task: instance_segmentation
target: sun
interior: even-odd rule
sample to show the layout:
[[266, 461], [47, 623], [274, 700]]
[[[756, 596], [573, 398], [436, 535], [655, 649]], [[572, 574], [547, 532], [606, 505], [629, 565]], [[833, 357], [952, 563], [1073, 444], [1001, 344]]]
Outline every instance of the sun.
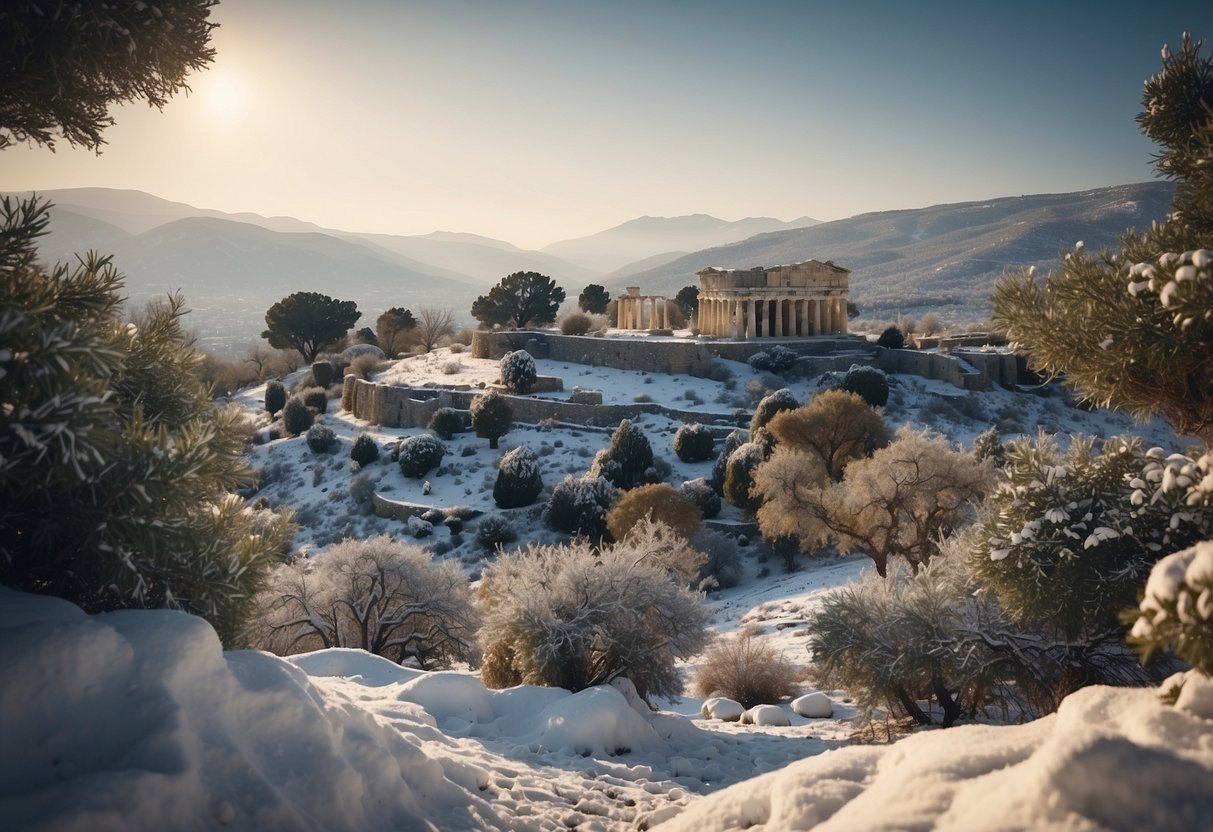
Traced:
[[208, 108], [212, 114], [227, 119], [235, 117], [243, 110], [245, 97], [244, 87], [238, 78], [228, 74], [219, 74], [210, 78], [205, 92], [205, 96]]

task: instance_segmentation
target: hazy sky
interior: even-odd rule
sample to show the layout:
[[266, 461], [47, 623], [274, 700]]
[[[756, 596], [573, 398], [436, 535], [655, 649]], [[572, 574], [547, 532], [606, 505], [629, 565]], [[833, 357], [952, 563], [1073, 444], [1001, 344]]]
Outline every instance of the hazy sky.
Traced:
[[121, 108], [100, 157], [61, 143], [58, 152], [21, 148], [0, 152], [0, 190], [97, 186], [138, 189], [201, 207], [293, 216], [336, 228], [406, 234], [443, 230], [475, 232], [531, 248], [600, 230], [637, 216], [709, 213], [729, 220], [755, 215], [836, 219], [864, 212], [1028, 193], [1069, 191], [1150, 179], [1152, 147], [1135, 128], [1143, 81], [1159, 68], [1159, 48], [1186, 30], [1213, 39], [1211, 0], [1001, 2], [754, 2], [580, 0], [226, 0], [215, 9], [217, 61], [192, 81], [193, 92], [158, 112], [140, 104]]

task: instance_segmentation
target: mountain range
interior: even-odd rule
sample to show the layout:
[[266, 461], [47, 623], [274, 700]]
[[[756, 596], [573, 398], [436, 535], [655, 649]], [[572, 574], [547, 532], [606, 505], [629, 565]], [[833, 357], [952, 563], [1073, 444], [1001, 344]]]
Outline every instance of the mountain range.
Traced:
[[745, 267], [810, 260], [831, 260], [852, 270], [851, 293], [866, 317], [935, 311], [948, 320], [973, 320], [987, 316], [991, 283], [1010, 266], [1052, 267], [1061, 252], [1082, 239], [1090, 249], [1114, 245], [1126, 227], [1143, 227], [1167, 214], [1172, 191], [1170, 184], [1154, 182], [1097, 189], [1077, 193], [1036, 195], [872, 213], [826, 223], [804, 217], [788, 222], [759, 216], [731, 222], [702, 214], [671, 218], [641, 217], [590, 236], [554, 243], [539, 251], [521, 249], [505, 241], [454, 231], [411, 236], [359, 233], [325, 228], [298, 219], [202, 209], [135, 191], [87, 188], [39, 192], [52, 202], [50, 233], [39, 242], [40, 257], [47, 262], [68, 260], [89, 249], [114, 255], [115, 264], [127, 277], [126, 292], [133, 307], [180, 288], [193, 312], [187, 320], [205, 349], [236, 355], [258, 339], [267, 307], [293, 291], [317, 291], [357, 302], [367, 326], [388, 306], [447, 306], [465, 321], [473, 299], [512, 271], [529, 270], [549, 275], [565, 288], [570, 304], [588, 282], [602, 283], [614, 294], [638, 285], [647, 293], [673, 295], [706, 266]]

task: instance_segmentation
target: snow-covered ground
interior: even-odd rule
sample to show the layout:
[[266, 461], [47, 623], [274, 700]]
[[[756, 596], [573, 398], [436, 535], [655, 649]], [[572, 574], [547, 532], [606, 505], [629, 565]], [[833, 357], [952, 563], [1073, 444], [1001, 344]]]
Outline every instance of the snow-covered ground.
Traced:
[[[1198, 829], [1213, 815], [1213, 696], [1193, 695], [1187, 710], [1161, 705], [1153, 691], [1082, 690], [1055, 715], [1021, 727], [972, 726], [920, 733], [892, 745], [855, 745], [856, 716], [845, 691], [828, 691], [833, 717], [807, 720], [783, 705], [789, 727], [764, 727], [702, 719], [699, 698], [659, 703], [659, 713], [630, 704], [626, 689], [598, 688], [578, 693], [531, 687], [487, 691], [472, 672], [421, 673], [355, 650], [329, 650], [283, 659], [253, 651], [224, 652], [210, 627], [181, 613], [136, 611], [87, 616], [66, 602], [0, 590], [0, 819], [11, 829], [587, 829], [671, 828], [858, 829]], [[384, 446], [423, 430], [382, 429], [348, 419], [332, 401], [325, 420], [342, 442], [334, 454], [315, 454], [301, 438], [276, 440], [252, 449], [254, 464], [265, 472], [257, 497], [296, 509], [304, 526], [297, 545], [316, 556], [343, 536], [408, 535], [405, 524], [364, 514], [351, 497], [350, 445], [363, 430]], [[584, 473], [610, 431], [518, 425], [493, 449], [470, 433], [457, 435], [427, 494], [385, 457], [361, 471], [384, 496], [445, 508], [456, 504], [495, 513], [491, 493], [498, 458], [521, 443], [537, 451], [547, 489], [568, 473]], [[994, 422], [1030, 434], [1038, 427], [1107, 435], [1131, 430], [1166, 448], [1177, 445], [1164, 426], [1136, 426], [1119, 416], [1076, 410], [1057, 398], [996, 391], [970, 395], [941, 384], [901, 375], [885, 415], [889, 424], [928, 424], [965, 443]], [[803, 558], [793, 574], [755, 543], [744, 547], [742, 584], [710, 595], [715, 628], [726, 634], [745, 628], [798, 664], [806, 662], [804, 620], [823, 593], [859, 576], [867, 559]], [[746, 388], [762, 375], [733, 362], [731, 383], [539, 361], [540, 374], [562, 376], [565, 385], [602, 389], [606, 402], [631, 402], [637, 395], [723, 420], [753, 400]], [[399, 363], [384, 379], [406, 384], [494, 382], [497, 364], [443, 351]], [[682, 464], [670, 448], [677, 423], [650, 415], [638, 422], [672, 468], [671, 483], [709, 475], [712, 462]], [[473, 523], [456, 539], [444, 527], [420, 541], [439, 558], [459, 558], [473, 577], [487, 554], [476, 547]], [[537, 510], [506, 511], [522, 541], [555, 537], [542, 529]], [[816, 378], [787, 384], [803, 402], [818, 388]], [[261, 411], [261, 388], [237, 396], [251, 411]]]

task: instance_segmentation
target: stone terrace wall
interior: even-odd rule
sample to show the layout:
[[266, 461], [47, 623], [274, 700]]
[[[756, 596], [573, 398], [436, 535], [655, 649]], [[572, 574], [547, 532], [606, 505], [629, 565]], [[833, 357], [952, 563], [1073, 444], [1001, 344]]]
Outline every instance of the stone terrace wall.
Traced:
[[653, 340], [640, 337], [626, 337], [608, 338], [588, 336], [570, 336], [544, 331], [523, 331], [490, 332], [478, 331], [473, 334], [471, 353], [476, 358], [499, 359], [510, 351], [525, 349], [535, 357], [609, 368], [706, 377], [710, 370], [714, 353], [705, 345], [691, 340]]

